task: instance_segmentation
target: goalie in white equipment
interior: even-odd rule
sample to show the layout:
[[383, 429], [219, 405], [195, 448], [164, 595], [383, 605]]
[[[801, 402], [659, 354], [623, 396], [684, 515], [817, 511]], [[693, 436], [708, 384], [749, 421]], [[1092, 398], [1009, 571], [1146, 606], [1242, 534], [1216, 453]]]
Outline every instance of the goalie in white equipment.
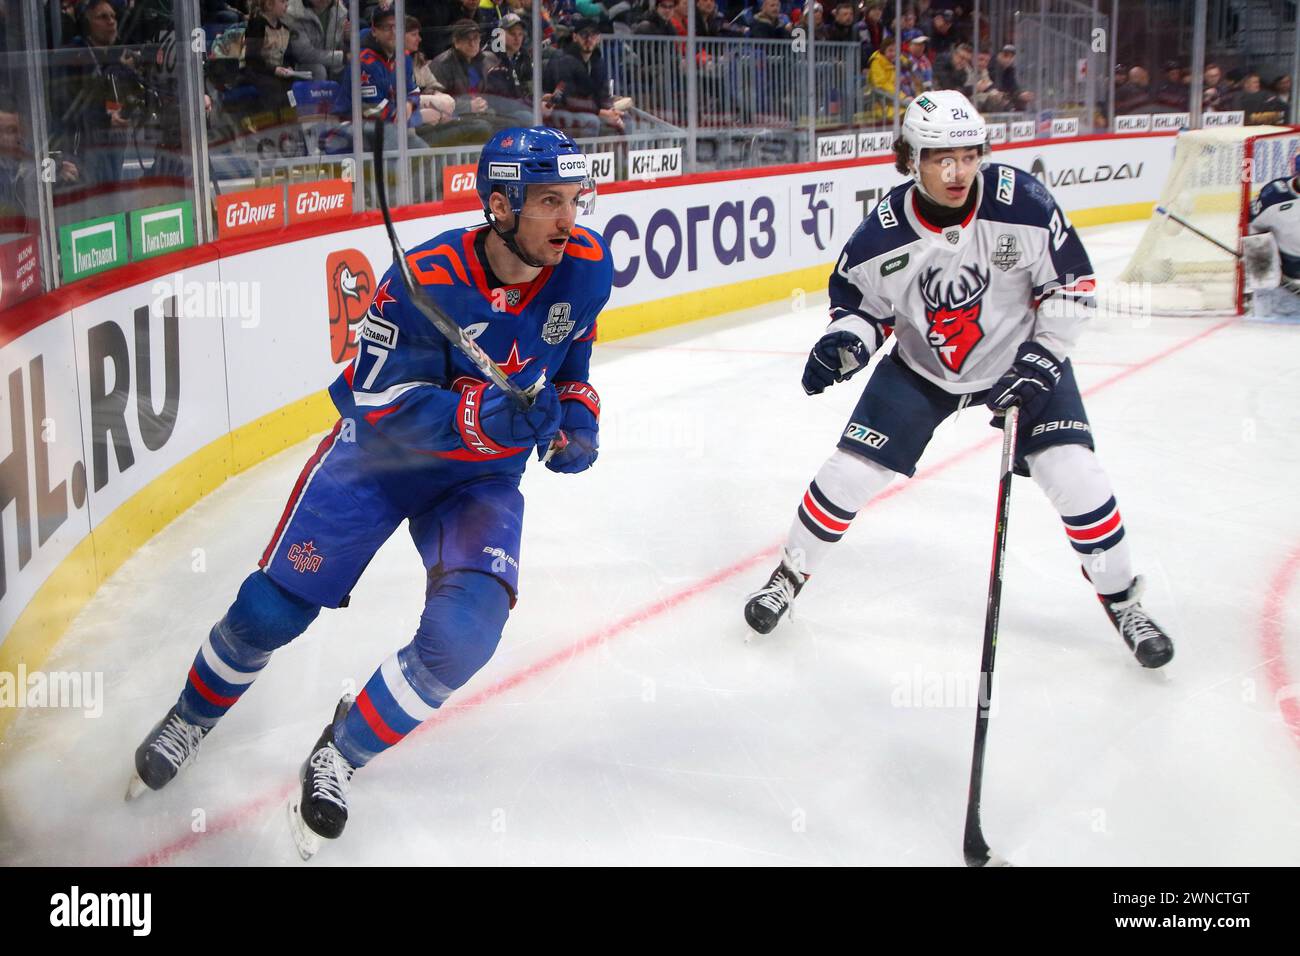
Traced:
[[856, 513], [898, 475], [911, 476], [935, 428], [960, 408], [981, 401], [993, 409], [997, 426], [1008, 407], [1021, 407], [1016, 472], [1033, 476], [1061, 515], [1066, 533], [1115, 628], [1144, 667], [1160, 667], [1173, 657], [1173, 643], [1140, 605], [1141, 579], [1133, 575], [1129, 547], [1110, 481], [1094, 453], [1092, 434], [1068, 357], [1084, 319], [1094, 310], [1092, 265], [1076, 233], [1045, 187], [1028, 172], [1004, 165], [981, 166], [986, 147], [986, 124], [968, 100], [956, 90], [924, 93], [908, 107], [895, 149], [897, 170], [912, 179], [890, 191], [850, 238], [829, 281], [831, 323], [811, 351], [802, 381], [811, 395], [860, 371], [892, 334], [898, 345], [877, 364], [835, 450], [806, 490], [787, 539], [780, 566], [746, 604], [744, 617], [756, 632], [769, 633], [786, 613], [814, 567], [849, 528]]
[[1265, 185], [1251, 205], [1248, 232], [1250, 236], [1265, 235], [1271, 236], [1281, 265], [1281, 287], [1300, 298], [1300, 154], [1294, 160], [1293, 176], [1277, 179]]

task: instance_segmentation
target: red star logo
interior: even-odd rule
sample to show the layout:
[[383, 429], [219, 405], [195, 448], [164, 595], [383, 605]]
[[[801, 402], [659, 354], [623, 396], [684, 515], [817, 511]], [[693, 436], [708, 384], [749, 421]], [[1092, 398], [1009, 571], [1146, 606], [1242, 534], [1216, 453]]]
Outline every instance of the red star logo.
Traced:
[[386, 279], [379, 287], [375, 294], [371, 307], [375, 310], [378, 315], [382, 316], [384, 307], [388, 303], [398, 301], [388, 293], [388, 288], [390, 280]]
[[503, 372], [509, 375], [515, 374], [525, 369], [527, 365], [534, 360], [532, 357], [521, 360], [519, 353], [517, 339], [512, 345], [508, 358], [500, 365]]

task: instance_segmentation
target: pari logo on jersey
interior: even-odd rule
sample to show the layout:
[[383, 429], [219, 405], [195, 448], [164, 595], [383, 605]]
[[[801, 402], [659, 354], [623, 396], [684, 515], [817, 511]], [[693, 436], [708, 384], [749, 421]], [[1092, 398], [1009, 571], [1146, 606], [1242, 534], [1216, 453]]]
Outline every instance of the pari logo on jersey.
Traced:
[[888, 436], [863, 424], [851, 421], [844, 432], [844, 438], [863, 444], [874, 449], [882, 448], [889, 440]]
[[959, 278], [946, 284], [941, 281], [942, 270], [938, 267], [927, 269], [918, 279], [918, 285], [926, 307], [925, 311], [929, 326], [927, 337], [945, 367], [958, 374], [976, 345], [983, 339], [984, 333], [980, 323], [983, 296], [989, 287], [990, 273], [974, 265], [962, 266]]
[[357, 249], [346, 249], [328, 255], [326, 262], [326, 274], [330, 344], [330, 353], [335, 364], [351, 361], [355, 355], [357, 347], [357, 329], [369, 306], [375, 289], [374, 273], [368, 258]]

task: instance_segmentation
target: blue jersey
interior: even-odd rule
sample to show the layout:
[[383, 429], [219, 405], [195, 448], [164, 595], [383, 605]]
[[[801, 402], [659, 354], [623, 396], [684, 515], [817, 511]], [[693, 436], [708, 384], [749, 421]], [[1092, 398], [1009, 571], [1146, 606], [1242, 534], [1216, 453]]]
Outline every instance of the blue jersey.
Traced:
[[[362, 112], [363, 120], [370, 121], [377, 117], [389, 122], [395, 121], [399, 96], [397, 91], [395, 58], [387, 56], [373, 46], [364, 46], [359, 54]], [[332, 112], [338, 117], [352, 117], [351, 71], [345, 68], [332, 103]], [[408, 125], [418, 125], [419, 90], [414, 78], [414, 63], [409, 55], [406, 59], [407, 81], [405, 85], [405, 94], [411, 106], [411, 113], [407, 121]]]
[[[437, 470], [437, 484], [488, 475], [517, 476], [524, 471], [530, 448], [500, 448], [466, 425], [475, 417], [464, 406], [484, 382], [484, 375], [411, 304], [400, 277], [391, 266], [381, 281], [358, 332], [358, 355], [329, 388], [342, 420], [354, 423], [359, 449], [384, 473]], [[543, 269], [532, 282], [491, 288], [481, 248], [489, 226], [446, 231], [405, 254], [411, 271], [427, 295], [524, 389], [543, 377], [560, 391], [561, 398], [580, 401], [598, 414], [598, 399], [588, 383], [589, 363], [599, 315], [611, 292], [612, 260], [604, 240], [594, 231], [575, 226], [561, 263]]]

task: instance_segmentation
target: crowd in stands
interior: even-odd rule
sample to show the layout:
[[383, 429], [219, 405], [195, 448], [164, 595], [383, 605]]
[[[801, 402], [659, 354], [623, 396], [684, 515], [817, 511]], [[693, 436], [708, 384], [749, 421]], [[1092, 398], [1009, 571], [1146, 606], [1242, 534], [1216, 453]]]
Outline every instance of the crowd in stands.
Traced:
[[[931, 89], [960, 89], [986, 114], [1037, 110], [1035, 94], [1019, 83], [1016, 46], [999, 41], [984, 18], [977, 38], [970, 2], [908, 0], [896, 22], [894, 0], [407, 0], [400, 38], [393, 0], [362, 0], [359, 24], [351, 24], [345, 0], [200, 0], [199, 15], [207, 40], [204, 100], [210, 143], [235, 142], [269, 129], [301, 129], [297, 122], [307, 107], [330, 121], [306, 151], [345, 152], [353, 141], [352, 36], [360, 38], [361, 111], [368, 135], [374, 118], [382, 119], [389, 146], [404, 136], [411, 147], [477, 144], [503, 126], [531, 123], [533, 100], [532, 3], [539, 3], [542, 28], [541, 105], [544, 122], [587, 136], [624, 134], [645, 116], [669, 116], [652, 83], [639, 87], [646, 101], [635, 103], [617, 88], [601, 42], [629, 36], [684, 38], [692, 11], [699, 39], [744, 38], [780, 45], [800, 38], [810, 18], [818, 41], [857, 46], [866, 113], [857, 122], [888, 123], [916, 97]], [[52, 12], [43, 24], [50, 52], [49, 131], [60, 184], [89, 184], [120, 178], [124, 160], [147, 126], [150, 151], [182, 153], [172, 0], [48, 0]], [[1290, 76], [1223, 69], [1211, 62], [1204, 75], [1204, 108], [1244, 111], [1247, 123], [1281, 121], [1290, 96]], [[1171, 60], [1155, 84], [1142, 65], [1119, 67], [1114, 79], [1117, 114], [1188, 110], [1188, 67]], [[664, 58], [640, 63], [644, 72], [665, 87], [683, 86], [684, 43], [663, 44]], [[701, 85], [702, 112], [727, 122], [726, 79], [720, 74]], [[9, 129], [23, 81], [8, 69], [0, 74], [0, 131]], [[394, 56], [399, 41], [406, 53], [406, 77], [397, 81]], [[700, 53], [701, 76], [714, 65]]]
[[[1219, 112], [1242, 111], [1245, 125], [1277, 124], [1285, 122], [1291, 94], [1292, 79], [1288, 73], [1275, 69], [1265, 78], [1257, 70], [1236, 68], [1225, 71], [1218, 63], [1210, 62], [1204, 68], [1202, 87], [1202, 110]], [[1114, 78], [1116, 114], [1125, 115], [1152, 113], [1189, 112], [1191, 103], [1191, 71], [1185, 63], [1170, 59], [1162, 64], [1162, 78], [1153, 85], [1149, 71], [1141, 66], [1117, 65]]]

